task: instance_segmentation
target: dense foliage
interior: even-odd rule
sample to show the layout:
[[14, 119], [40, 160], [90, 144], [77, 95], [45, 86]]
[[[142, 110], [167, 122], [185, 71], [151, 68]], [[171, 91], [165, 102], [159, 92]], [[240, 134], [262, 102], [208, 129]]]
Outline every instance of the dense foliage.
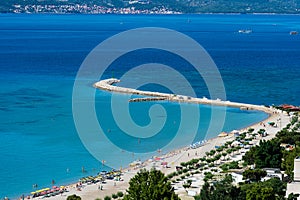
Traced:
[[195, 200], [258, 200], [256, 199], [265, 200], [279, 200], [284, 199], [286, 187], [284, 183], [277, 178], [273, 178], [269, 180], [262, 182], [256, 182], [252, 183], [244, 184], [239, 187], [232, 185], [232, 179], [231, 175], [227, 175], [224, 179], [213, 184], [206, 182], [201, 190], [199, 195], [195, 197]]
[[195, 200], [242, 200], [245, 195], [241, 189], [241, 188], [232, 185], [233, 180], [231, 175], [226, 175], [224, 179], [212, 185], [211, 185], [207, 182], [206, 181], [200, 192], [200, 195], [196, 196], [195, 195]]
[[[300, 140], [300, 132], [295, 130], [291, 130], [291, 131], [285, 128], [283, 129], [276, 134], [276, 138], [277, 136], [282, 144], [283, 143], [294, 145], [295, 145], [297, 141], [298, 143]], [[300, 124], [298, 126], [298, 124], [294, 127], [298, 129]]]
[[291, 180], [293, 179], [294, 163], [294, 159], [298, 156], [300, 155], [300, 145], [297, 146], [297, 147], [290, 151], [284, 151], [283, 160], [281, 164], [281, 167], [290, 178]]
[[153, 169], [149, 171], [148, 171], [144, 169], [139, 172], [129, 181], [129, 185], [130, 185], [127, 191], [127, 193], [124, 197], [124, 200], [138, 200], [136, 199], [143, 200], [179, 200], [179, 198], [175, 193], [170, 183], [161, 171]]
[[299, 123], [297, 117], [294, 116], [291, 121], [291, 122], [288, 126], [277, 133], [276, 136], [279, 139], [280, 143], [284, 143], [290, 145], [288, 146], [292, 146], [292, 149], [283, 151], [283, 160], [281, 164], [281, 167], [290, 178], [292, 181], [293, 177], [294, 163], [294, 159], [298, 156], [300, 156], [300, 130], [299, 132], [300, 126], [300, 121]]
[[263, 170], [259, 169], [248, 169], [250, 170], [245, 170], [243, 173], [243, 179], [248, 180], [250, 180], [252, 182], [257, 182], [261, 180], [261, 178], [265, 177], [267, 174], [267, 172]]
[[246, 196], [244, 198], [247, 200], [254, 200], [258, 199], [271, 200], [279, 200], [284, 199], [286, 188], [286, 184], [282, 182], [279, 178], [273, 178], [263, 182], [258, 182], [249, 184], [245, 184], [241, 186], [241, 190], [245, 192]]
[[243, 159], [248, 165], [255, 164], [256, 168], [280, 168], [283, 155], [283, 150], [280, 146], [280, 141], [277, 139], [271, 139], [273, 140], [265, 141], [260, 141], [259, 146], [254, 147], [249, 150], [243, 157]]
[[[206, 174], [204, 179], [205, 183], [201, 190], [199, 195], [194, 198], [197, 200], [239, 199], [242, 200], [255, 200], [259, 199], [266, 200], [296, 200], [298, 195], [299, 194], [291, 194], [285, 199], [286, 187], [286, 183], [278, 178], [272, 178], [266, 181], [261, 181], [268, 173], [261, 168], [280, 168], [285, 170], [286, 174], [292, 177], [293, 173], [295, 157], [300, 155], [300, 122], [298, 122], [298, 117], [293, 116], [290, 124], [281, 131], [277, 133], [276, 138], [268, 141], [260, 141], [259, 146], [254, 146], [243, 156], [244, 166], [247, 167], [243, 173], [243, 179], [247, 181], [243, 183], [239, 183], [238, 186], [233, 185], [231, 175], [227, 176], [222, 180], [217, 182], [213, 181], [213, 174]], [[223, 171], [227, 171], [238, 166], [234, 161], [220, 166]], [[260, 129], [257, 134], [263, 135], [266, 130]], [[249, 169], [248, 165], [254, 165], [255, 169]], [[227, 155], [232, 153], [228, 150]]]
[[239, 165], [237, 161], [233, 161], [229, 163], [226, 163], [220, 166], [221, 169], [226, 172], [227, 171], [231, 169], [239, 169]]

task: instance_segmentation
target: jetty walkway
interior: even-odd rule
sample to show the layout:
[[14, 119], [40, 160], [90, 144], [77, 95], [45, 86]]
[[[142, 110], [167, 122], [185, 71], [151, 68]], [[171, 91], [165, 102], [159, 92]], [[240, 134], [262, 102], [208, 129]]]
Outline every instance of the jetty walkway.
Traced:
[[109, 79], [102, 80], [100, 81], [95, 83], [93, 87], [103, 90], [114, 92], [130, 94], [134, 94], [154, 97], [156, 98], [138, 98], [129, 100], [130, 102], [151, 101], [168, 100], [166, 101], [182, 102], [187, 103], [204, 104], [222, 106], [235, 107], [239, 108], [243, 110], [256, 110], [263, 111], [267, 113], [272, 113], [273, 111], [272, 109], [262, 105], [258, 105], [242, 103], [233, 102], [227, 101], [223, 101], [219, 99], [213, 100], [205, 98], [206, 97], [200, 98], [196, 98], [188, 96], [174, 94], [170, 94], [157, 92], [137, 90], [135, 89], [115, 86], [114, 84], [120, 83], [120, 79], [111, 78]]

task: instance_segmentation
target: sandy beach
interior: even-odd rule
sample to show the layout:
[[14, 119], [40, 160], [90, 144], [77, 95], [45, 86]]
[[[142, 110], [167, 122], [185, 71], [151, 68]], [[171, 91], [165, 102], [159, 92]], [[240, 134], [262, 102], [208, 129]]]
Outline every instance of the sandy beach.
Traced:
[[[188, 147], [175, 150], [159, 157], [159, 159], [149, 159], [140, 165], [133, 167], [129, 167], [122, 170], [122, 181], [108, 180], [104, 183], [99, 183], [87, 185], [88, 184], [83, 184], [81, 190], [77, 190], [76, 183], [67, 186], [68, 191], [59, 196], [55, 196], [47, 198], [53, 200], [65, 200], [70, 195], [75, 194], [80, 196], [83, 200], [87, 200], [99, 198], [103, 198], [106, 196], [110, 196], [120, 191], [124, 193], [129, 186], [128, 182], [141, 168], [150, 169], [154, 167], [160, 170], [167, 175], [168, 174], [176, 171], [176, 166], [180, 166], [180, 163], [189, 161], [194, 158], [199, 158], [205, 156], [205, 152], [215, 149], [215, 146], [220, 146], [228, 141], [234, 141], [234, 134], [228, 134], [228, 136], [222, 137], [218, 137], [208, 140], [204, 144], [197, 148], [192, 148]], [[290, 116], [286, 113], [274, 108], [269, 108], [262, 106], [229, 102], [228, 101], [224, 102], [219, 100], [205, 100], [205, 103], [210, 104], [217, 101], [217, 105], [229, 106], [232, 105], [237, 107], [263, 111], [269, 114], [269, 117], [263, 121], [240, 130], [237, 130], [241, 133], [246, 131], [252, 127], [256, 133], [259, 129], [265, 129], [268, 134], [266, 137], [256, 138], [253, 145], [257, 145], [261, 139], [268, 140], [274, 137], [276, 133], [290, 122]], [[99, 85], [98, 81], [94, 86], [101, 89], [105, 88], [110, 91], [120, 90], [121, 89], [115, 86], [109, 87], [118, 80], [109, 79]], [[186, 191], [182, 186], [182, 182], [174, 183], [175, 192], [183, 199], [194, 199], [187, 195]], [[203, 183], [202, 176], [198, 174], [198, 176], [190, 177], [196, 180], [193, 184], [193, 189], [195, 193], [199, 193], [200, 188]], [[191, 98], [183, 97], [184, 100], [200, 103], [204, 101], [203, 99]], [[267, 123], [271, 121], [275, 122], [277, 126], [272, 126]], [[131, 93], [130, 89], [126, 89], [126, 93]], [[153, 96], [165, 96], [160, 94], [158, 95], [150, 95]], [[167, 167], [161, 163], [167, 163]], [[179, 101], [183, 101], [181, 97]], [[121, 88], [122, 91], [125, 88]], [[43, 197], [38, 197], [38, 199]]]
[[[198, 158], [203, 157], [205, 153], [213, 149], [217, 146], [224, 144], [226, 141], [230, 141], [234, 140], [234, 135], [230, 135], [225, 137], [217, 137], [209, 140], [202, 146], [194, 149], [190, 148], [185, 148], [176, 150], [169, 153], [160, 157], [161, 159], [158, 161], [147, 161], [143, 163], [138, 167], [130, 167], [123, 170], [122, 181], [107, 180], [105, 184], [98, 183], [89, 185], [83, 184], [83, 187], [81, 191], [77, 190], [74, 184], [67, 186], [69, 192], [65, 192], [60, 196], [56, 196], [47, 198], [53, 200], [64, 200], [70, 195], [75, 194], [80, 196], [84, 199], [90, 200], [98, 198], [103, 198], [108, 195], [116, 194], [119, 190], [125, 193], [129, 185], [128, 183], [131, 177], [132, 177], [142, 168], [150, 169], [154, 167], [161, 170], [163, 173], [168, 174], [176, 170], [176, 166], [180, 166], [180, 162], [186, 162], [194, 158]], [[251, 128], [255, 129], [256, 133], [260, 129], [265, 129], [268, 134], [268, 136], [255, 140], [254, 140], [257, 145], [261, 139], [267, 140], [272, 139], [279, 130], [287, 125], [290, 121], [290, 117], [285, 113], [278, 110], [272, 109], [273, 111], [268, 119], [238, 131], [242, 132]], [[189, 199], [186, 192], [180, 184], [174, 185], [175, 190], [179, 195], [183, 199]], [[201, 176], [199, 182], [194, 188], [195, 192], [199, 192], [201, 184]], [[267, 124], [270, 121], [278, 122], [277, 127], [272, 126]], [[163, 162], [168, 162], [168, 168], [160, 164]], [[98, 189], [101, 184], [104, 190]]]

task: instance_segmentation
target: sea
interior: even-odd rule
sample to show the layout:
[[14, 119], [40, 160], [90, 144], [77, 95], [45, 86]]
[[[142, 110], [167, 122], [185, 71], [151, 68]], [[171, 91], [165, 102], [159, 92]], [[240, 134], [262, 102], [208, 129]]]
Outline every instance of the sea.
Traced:
[[[243, 14], [163, 15], [89, 15], [13, 14], [0, 14], [0, 21], [0, 187], [0, 198], [8, 197], [16, 198], [23, 194], [28, 194], [37, 189], [32, 186], [37, 183], [38, 189], [52, 186], [52, 180], [57, 186], [75, 182], [81, 177], [97, 174], [100, 170], [110, 170], [117, 167], [109, 163], [117, 162], [121, 168], [138, 159], [144, 160], [193, 143], [215, 137], [222, 131], [228, 132], [246, 127], [267, 118], [267, 114], [256, 111], [243, 111], [237, 108], [170, 102], [166, 101], [129, 103], [128, 98], [141, 96], [125, 94], [114, 94], [93, 88], [93, 84], [96, 80], [78, 76], [78, 72], [86, 59], [96, 46], [125, 31], [149, 27], [179, 32], [200, 44], [210, 56], [218, 70], [226, 95], [220, 99], [231, 101], [262, 105], [273, 105], [287, 104], [300, 105], [300, 35], [290, 35], [291, 31], [300, 31], [300, 15], [247, 15]], [[203, 79], [191, 65], [175, 53], [153, 48], [141, 48], [122, 55], [111, 63], [98, 78], [121, 78], [125, 74], [138, 66], [150, 63], [159, 63], [170, 68], [158, 67], [156, 75], [170, 84], [165, 85], [152, 82], [147, 78], [151, 71], [151, 67], [139, 76], [131, 75], [133, 82], [147, 80], [139, 89], [170, 93], [181, 90], [183, 95], [188, 89], [179, 84], [178, 79], [163, 70], [170, 69], [180, 74], [190, 84], [186, 87], [193, 88], [195, 97], [211, 97], [211, 92]], [[80, 100], [74, 98], [74, 83], [78, 78], [83, 81], [82, 96]], [[73, 110], [79, 105], [73, 102], [83, 102], [82, 115], [75, 117]], [[89, 123], [96, 118], [102, 129], [90, 129]], [[131, 126], [136, 126], [136, 133], [144, 130], [148, 133], [139, 137], [139, 132], [134, 135], [129, 133]], [[92, 143], [98, 134], [106, 135], [101, 144]], [[85, 129], [78, 129], [80, 123], [86, 123], [86, 134], [91, 137], [86, 140]], [[92, 112], [83, 106], [92, 105]], [[81, 116], [87, 116], [82, 120], [74, 120]], [[178, 48], [184, 50], [181, 45], [179, 40]], [[181, 121], [185, 121], [185, 125], [181, 128]], [[199, 116], [194, 115], [194, 111], [199, 112]], [[244, 33], [238, 30], [250, 30]], [[99, 152], [106, 159], [101, 159]], [[99, 146], [92, 148], [90, 144]], [[134, 39], [128, 45], [134, 44]], [[101, 59], [96, 62], [102, 63]], [[173, 143], [174, 137], [177, 142]]]

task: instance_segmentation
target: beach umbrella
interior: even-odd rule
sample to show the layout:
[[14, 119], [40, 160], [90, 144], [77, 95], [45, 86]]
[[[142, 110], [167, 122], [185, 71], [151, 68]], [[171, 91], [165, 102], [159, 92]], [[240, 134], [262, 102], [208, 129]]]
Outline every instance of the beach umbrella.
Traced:
[[32, 195], [36, 194], [36, 192], [31, 192]]
[[222, 132], [217, 136], [222, 137], [226, 137], [228, 134], [226, 132]]
[[167, 165], [169, 163], [167, 162], [162, 162], [161, 165]]

